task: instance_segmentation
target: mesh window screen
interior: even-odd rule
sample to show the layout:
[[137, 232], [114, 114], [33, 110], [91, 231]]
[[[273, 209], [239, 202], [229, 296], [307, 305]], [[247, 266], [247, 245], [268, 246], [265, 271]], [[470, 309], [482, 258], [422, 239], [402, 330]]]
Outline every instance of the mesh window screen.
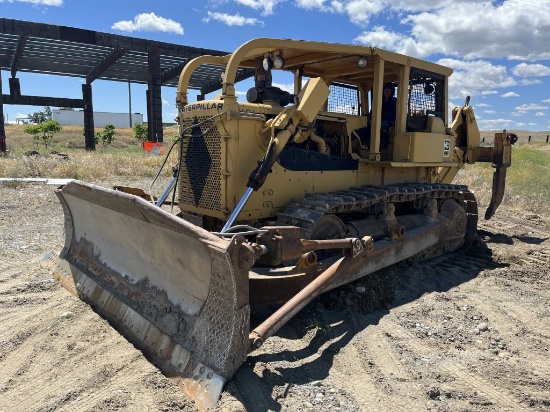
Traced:
[[356, 115], [360, 114], [359, 101], [359, 92], [357, 87], [339, 83], [332, 83], [329, 88], [330, 90], [330, 94], [328, 100], [328, 111], [331, 112]]
[[411, 68], [409, 84], [409, 93], [407, 123], [407, 130], [412, 131], [425, 129], [428, 116], [433, 115], [445, 120], [445, 76], [423, 70]]

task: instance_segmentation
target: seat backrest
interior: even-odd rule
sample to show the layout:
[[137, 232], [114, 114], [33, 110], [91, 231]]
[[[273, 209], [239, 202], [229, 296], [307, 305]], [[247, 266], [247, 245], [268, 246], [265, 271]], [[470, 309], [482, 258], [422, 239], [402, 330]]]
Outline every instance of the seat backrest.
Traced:
[[445, 134], [445, 128], [443, 120], [441, 118], [434, 116], [428, 116], [427, 120], [426, 131], [430, 133]]

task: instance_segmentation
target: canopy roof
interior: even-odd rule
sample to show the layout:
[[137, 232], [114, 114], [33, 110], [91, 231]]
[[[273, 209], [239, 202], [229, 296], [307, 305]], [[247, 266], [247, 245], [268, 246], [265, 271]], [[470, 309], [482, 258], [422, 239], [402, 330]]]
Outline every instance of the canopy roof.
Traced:
[[[155, 67], [156, 61], [150, 66], [150, 59], [158, 59], [160, 64], [160, 78], [163, 86], [177, 86], [179, 73], [189, 60], [202, 55], [222, 56], [228, 53], [221, 51], [180, 45], [62, 26], [0, 18], [0, 70], [8, 70], [14, 78], [18, 71], [81, 77], [89, 84], [96, 79], [141, 83], [147, 83], [150, 79], [151, 67]], [[221, 78], [223, 67], [212, 65], [205, 65], [196, 70], [188, 87], [201, 90], [203, 95], [221, 88]], [[237, 77], [240, 81], [253, 75], [253, 70], [241, 69]]]

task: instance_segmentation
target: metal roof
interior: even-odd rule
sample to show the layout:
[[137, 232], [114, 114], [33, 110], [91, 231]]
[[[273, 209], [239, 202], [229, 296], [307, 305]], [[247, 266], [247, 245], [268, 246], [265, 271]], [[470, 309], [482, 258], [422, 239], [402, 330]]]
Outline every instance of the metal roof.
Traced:
[[[84, 77], [89, 85], [95, 79], [142, 83], [148, 83], [150, 78], [149, 63], [151, 56], [157, 55], [160, 61], [160, 75], [163, 86], [177, 86], [179, 73], [189, 60], [202, 55], [226, 55], [226, 52], [123, 36], [69, 27], [0, 18], [0, 70], [9, 70], [14, 78], [18, 71], [61, 75], [68, 76]], [[221, 88], [221, 77], [224, 67], [212, 65], [203, 65], [197, 69], [191, 79], [189, 88], [200, 89], [203, 95]], [[253, 76], [253, 69], [240, 69], [237, 81]]]

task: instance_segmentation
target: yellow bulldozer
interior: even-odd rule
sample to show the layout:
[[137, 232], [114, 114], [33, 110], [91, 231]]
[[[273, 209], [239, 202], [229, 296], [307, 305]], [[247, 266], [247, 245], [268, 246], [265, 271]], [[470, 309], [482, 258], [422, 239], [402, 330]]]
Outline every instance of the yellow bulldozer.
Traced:
[[[68, 289], [87, 302], [138, 347], [148, 354], [166, 375], [176, 378], [185, 392], [204, 408], [215, 406], [223, 388], [245, 359], [308, 303], [322, 293], [368, 275], [404, 259], [448, 253], [469, 246], [474, 238], [478, 219], [477, 201], [468, 187], [451, 183], [461, 167], [477, 162], [492, 162], [494, 169], [492, 198], [484, 218], [491, 218], [502, 199], [515, 136], [504, 131], [495, 134], [493, 146], [482, 146], [476, 120], [468, 98], [465, 105], [448, 110], [448, 80], [453, 70], [437, 64], [372, 47], [304, 41], [260, 38], [245, 43], [227, 56], [201, 56], [187, 63], [180, 75], [177, 96], [179, 132], [179, 156], [172, 182], [158, 199], [140, 189], [123, 187], [105, 188], [75, 180], [56, 190], [65, 214], [66, 242], [61, 254], [52, 261], [57, 279]], [[198, 66], [223, 67], [220, 93], [213, 99], [188, 102], [188, 86]], [[250, 325], [251, 305], [277, 304], [278, 309], [252, 331]], [[234, 86], [242, 69], [254, 69], [254, 84], [241, 102]], [[292, 85], [278, 88], [274, 78], [282, 73], [290, 77]], [[163, 207], [170, 192], [178, 207], [177, 214]]]

